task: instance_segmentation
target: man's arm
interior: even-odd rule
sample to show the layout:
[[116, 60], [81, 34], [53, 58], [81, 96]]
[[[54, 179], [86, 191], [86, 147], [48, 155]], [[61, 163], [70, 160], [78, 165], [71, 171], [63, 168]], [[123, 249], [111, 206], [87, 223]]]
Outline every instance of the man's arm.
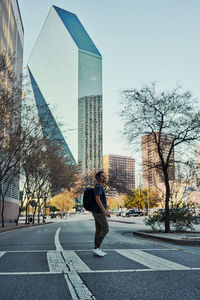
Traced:
[[100, 195], [95, 195], [95, 198], [98, 205], [102, 210], [104, 215], [109, 218], [111, 217], [107, 210], [105, 209], [100, 199]]

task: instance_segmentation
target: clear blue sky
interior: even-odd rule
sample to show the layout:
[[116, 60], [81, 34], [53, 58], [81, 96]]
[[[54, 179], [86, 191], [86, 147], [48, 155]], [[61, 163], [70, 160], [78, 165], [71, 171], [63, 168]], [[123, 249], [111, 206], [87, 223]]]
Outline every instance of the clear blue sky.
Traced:
[[119, 110], [119, 93], [121, 89], [140, 87], [143, 83], [158, 82], [159, 86], [166, 89], [174, 87], [178, 84], [191, 91], [195, 97], [200, 99], [200, 5], [200, 0], [53, 0], [19, 0], [20, 8], [25, 31], [24, 50], [24, 63], [25, 65], [50, 8], [54, 4], [76, 14], [91, 37], [103, 57], [103, 89], [104, 111], [104, 154], [135, 155], [121, 140], [120, 131], [122, 127], [118, 114]]

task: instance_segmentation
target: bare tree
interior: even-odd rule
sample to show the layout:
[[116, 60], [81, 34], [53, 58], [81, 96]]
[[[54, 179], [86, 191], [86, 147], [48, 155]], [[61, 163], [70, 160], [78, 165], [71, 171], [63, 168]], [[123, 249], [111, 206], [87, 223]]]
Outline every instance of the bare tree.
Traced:
[[[178, 88], [171, 90], [173, 91], [159, 92], [157, 91], [154, 83], [150, 86], [145, 86], [139, 90], [135, 89], [122, 91], [122, 107], [121, 116], [124, 122], [124, 135], [128, 142], [131, 144], [142, 135], [151, 136], [154, 144], [154, 155], [157, 155], [158, 159], [155, 163], [150, 165], [150, 167], [156, 169], [163, 179], [165, 190], [165, 232], [170, 232], [170, 227], [169, 205], [170, 193], [171, 195], [169, 180], [170, 182], [170, 171], [175, 161], [173, 155], [176, 148], [177, 150], [176, 155], [180, 151], [181, 146], [190, 147], [197, 141], [200, 139], [200, 110], [195, 100], [189, 91], [183, 92]], [[185, 159], [184, 155], [179, 155], [178, 162], [183, 163]], [[168, 145], [166, 148], [165, 137], [169, 137], [167, 140]], [[151, 164], [151, 158], [147, 163]], [[148, 143], [148, 139], [146, 139], [146, 143]]]
[[42, 205], [46, 205], [46, 200], [56, 194], [61, 192], [64, 188], [69, 190], [74, 185], [76, 173], [76, 168], [72, 166], [68, 158], [63, 156], [59, 146], [53, 145], [48, 144], [47, 148], [47, 141], [43, 147], [41, 143], [41, 148], [37, 148], [33, 149], [28, 153], [22, 157], [22, 166], [24, 186], [24, 199], [26, 199], [26, 224], [27, 220], [28, 207], [33, 200], [35, 201], [37, 205], [35, 205], [32, 221], [34, 223], [36, 208], [38, 212], [38, 223], [39, 221], [39, 216], [41, 212]]
[[6, 195], [14, 182], [18, 181], [19, 173], [20, 151], [21, 127], [21, 100], [22, 96], [21, 91], [21, 79], [17, 79], [14, 72], [14, 60], [12, 55], [4, 53], [0, 55], [0, 125], [1, 129], [0, 134], [0, 191], [1, 209], [1, 213], [2, 227], [4, 227], [4, 217], [5, 199]]

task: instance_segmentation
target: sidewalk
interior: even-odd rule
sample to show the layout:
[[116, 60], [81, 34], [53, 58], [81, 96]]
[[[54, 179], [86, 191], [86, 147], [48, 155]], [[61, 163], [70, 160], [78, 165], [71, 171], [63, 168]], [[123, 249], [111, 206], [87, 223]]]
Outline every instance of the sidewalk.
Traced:
[[133, 224], [133, 235], [141, 236], [141, 237], [163, 241], [177, 244], [182, 245], [200, 245], [200, 224], [196, 225], [194, 225], [195, 230], [193, 231], [181, 232], [172, 232], [168, 233], [160, 232], [152, 232], [151, 228], [150, 227], [145, 225], [143, 221], [144, 217], [133, 217], [127, 218], [112, 216], [112, 218], [108, 220], [111, 222], [116, 222], [129, 224]]
[[33, 226], [37, 226], [44, 225], [52, 223], [51, 221], [49, 221], [42, 223], [44, 222], [39, 223], [31, 224], [18, 223], [17, 227], [15, 223], [7, 223], [3, 224], [5, 225], [4, 227], [0, 227], [0, 234], [6, 232], [19, 229], [33, 227]]
[[44, 223], [43, 221], [42, 216], [40, 219], [40, 223], [36, 223], [39, 221], [36, 219], [35, 220], [35, 224], [29, 223], [31, 224], [25, 224], [25, 219], [19, 220], [17, 227], [15, 223], [5, 223], [5, 227], [2, 228], [1, 226], [2, 226], [0, 222], [0, 234], [4, 232], [6, 232], [19, 229], [32, 227], [34, 226], [38, 226], [50, 224], [58, 222], [65, 222], [70, 217], [66, 218], [61, 218], [63, 219], [57, 218], [52, 218], [54, 219], [48, 218], [46, 219]]
[[176, 232], [166, 233], [162, 232], [156, 233], [145, 231], [137, 231], [132, 233], [135, 235], [140, 236], [146, 238], [154, 239], [158, 240], [172, 243], [180, 245], [200, 245], [200, 232], [192, 231], [194, 232]]

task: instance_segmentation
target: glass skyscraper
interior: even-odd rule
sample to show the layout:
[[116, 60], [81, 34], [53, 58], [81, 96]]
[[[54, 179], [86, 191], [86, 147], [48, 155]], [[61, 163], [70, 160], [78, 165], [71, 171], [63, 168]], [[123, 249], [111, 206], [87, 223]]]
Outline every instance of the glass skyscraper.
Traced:
[[[82, 173], [93, 170], [97, 170], [102, 167], [102, 57], [98, 50], [82, 25], [76, 15], [60, 8], [52, 6], [40, 33], [32, 52], [28, 63], [29, 73], [34, 81], [44, 100], [49, 105], [51, 112], [53, 121], [58, 123], [57, 118], [58, 115], [63, 126], [59, 129], [61, 138], [66, 145], [66, 150], [71, 160], [79, 164], [80, 170]], [[37, 104], [37, 96], [34, 92], [34, 96]]]

